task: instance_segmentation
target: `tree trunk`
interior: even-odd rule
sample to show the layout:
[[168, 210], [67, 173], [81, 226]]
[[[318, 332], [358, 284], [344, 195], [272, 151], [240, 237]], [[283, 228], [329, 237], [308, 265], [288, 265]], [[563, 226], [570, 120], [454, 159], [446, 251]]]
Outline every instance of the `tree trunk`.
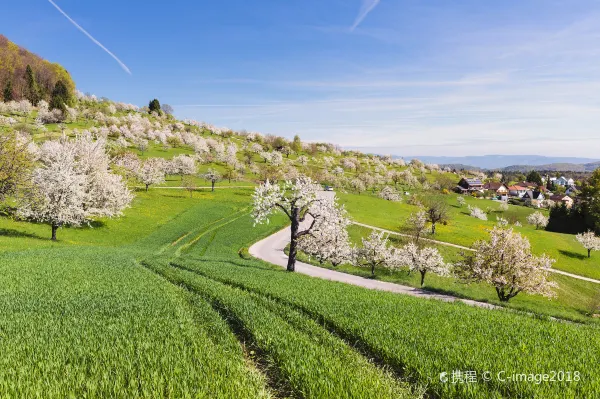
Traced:
[[297, 244], [299, 227], [298, 214], [298, 209], [292, 209], [291, 227], [291, 231], [290, 244], [287, 267], [287, 271], [291, 272], [295, 272], [295, 267], [297, 252]]
[[215, 187], [215, 183], [213, 180], [211, 183], [211, 191], [214, 192]]
[[420, 271], [421, 277], [421, 286], [422, 288], [424, 284], [425, 274], [426, 276], [426, 271]]
[[591, 258], [591, 249], [588, 249], [588, 258]]
[[51, 240], [53, 241], [57, 241], [57, 234], [58, 226], [54, 224], [53, 223], [51, 227], [52, 229], [52, 236]]
[[371, 266], [371, 270], [372, 276], [375, 276], [375, 266], [373, 263]]
[[148, 192], [149, 188], [149, 184], [146, 184], [146, 192]]
[[435, 233], [436, 227], [436, 223], [432, 223], [432, 235], [436, 234]]

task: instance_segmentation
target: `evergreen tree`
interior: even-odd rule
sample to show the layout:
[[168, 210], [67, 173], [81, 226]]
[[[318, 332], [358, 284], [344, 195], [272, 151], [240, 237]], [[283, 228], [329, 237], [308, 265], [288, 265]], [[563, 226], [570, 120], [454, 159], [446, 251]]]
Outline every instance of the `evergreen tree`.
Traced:
[[160, 103], [158, 99], [153, 99], [149, 104], [149, 113], [151, 113], [154, 111], [160, 114], [161, 112], [161, 107]]
[[526, 181], [530, 182], [535, 183], [539, 186], [542, 186], [543, 184], [542, 179], [540, 175], [537, 171], [533, 170], [527, 175], [526, 180]]
[[9, 102], [13, 100], [13, 95], [12, 80], [8, 80], [4, 89], [3, 94], [3, 101], [5, 102]]
[[51, 98], [50, 105], [49, 103], [51, 109], [60, 109], [65, 115], [67, 105], [71, 105], [71, 95], [68, 89], [60, 79], [56, 84], [52, 93]]
[[600, 235], [600, 168], [594, 171], [591, 176], [584, 185], [580, 196], [585, 217], [587, 228], [593, 230]]
[[29, 100], [31, 104], [35, 106], [39, 102], [40, 98], [40, 91], [32, 69], [29, 63], [26, 68], [25, 79], [26, 77], [26, 90], [25, 97]]

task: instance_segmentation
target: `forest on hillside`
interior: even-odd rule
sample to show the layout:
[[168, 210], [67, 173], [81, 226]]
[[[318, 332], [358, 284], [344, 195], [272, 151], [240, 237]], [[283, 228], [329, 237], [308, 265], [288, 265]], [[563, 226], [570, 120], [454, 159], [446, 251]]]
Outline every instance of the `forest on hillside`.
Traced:
[[74, 93], [75, 85], [69, 73], [59, 64], [50, 62], [10, 41], [4, 36], [0, 34], [0, 94], [4, 101], [11, 100], [18, 101], [26, 99], [35, 105], [39, 100], [51, 101], [52, 93], [56, 86], [57, 82], [61, 81], [70, 93]]

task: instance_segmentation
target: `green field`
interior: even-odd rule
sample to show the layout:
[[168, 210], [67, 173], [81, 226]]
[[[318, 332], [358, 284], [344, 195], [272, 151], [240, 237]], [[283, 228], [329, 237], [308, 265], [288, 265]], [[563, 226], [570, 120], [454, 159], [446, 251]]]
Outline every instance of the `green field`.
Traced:
[[[600, 394], [597, 369], [598, 347], [587, 343], [600, 340], [600, 330], [594, 326], [547, 321], [504, 311], [495, 311], [383, 293], [297, 275], [238, 254], [242, 248], [284, 226], [284, 218], [276, 217], [269, 226], [254, 226], [249, 216], [250, 188], [195, 193], [193, 199], [180, 190], [152, 190], [141, 193], [122, 219], [102, 222], [92, 228], [60, 229], [58, 244], [49, 243], [47, 226], [26, 224], [0, 217], [1, 238], [1, 337], [0, 397], [296, 397], [319, 398], [416, 397], [422, 392], [442, 398], [539, 397], [592, 397]], [[540, 384], [490, 382], [465, 385], [441, 383], [438, 374], [458, 369], [496, 372], [501, 370], [535, 372], [563, 369], [581, 372], [580, 382]]]
[[[538, 254], [545, 253], [556, 261], [553, 268], [596, 279], [600, 279], [600, 254], [593, 254], [591, 258], [587, 259], [587, 251], [578, 243], [573, 235], [549, 232], [544, 230], [536, 230], [535, 227], [527, 224], [526, 217], [535, 210], [521, 206], [509, 205], [509, 210], [505, 212], [498, 211], [499, 203], [492, 201], [464, 196], [468, 204], [484, 210], [489, 207], [492, 211], [486, 222], [470, 216], [466, 205], [462, 208], [458, 206], [455, 194], [442, 196], [450, 204], [450, 221], [445, 225], [439, 225], [433, 238], [437, 240], [469, 247], [476, 241], [487, 237], [487, 232], [496, 222], [496, 215], [511, 220], [517, 220], [523, 225], [514, 229], [529, 238], [534, 253]], [[355, 221], [394, 231], [401, 231], [403, 223], [410, 215], [418, 210], [417, 206], [381, 200], [374, 195], [338, 193], [340, 203], [344, 204], [350, 215]]]

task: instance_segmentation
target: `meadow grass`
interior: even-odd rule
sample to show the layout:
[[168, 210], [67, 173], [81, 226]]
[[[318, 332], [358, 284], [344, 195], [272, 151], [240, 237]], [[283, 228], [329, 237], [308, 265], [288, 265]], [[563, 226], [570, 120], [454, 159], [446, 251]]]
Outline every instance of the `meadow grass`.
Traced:
[[[307, 397], [378, 397], [413, 394], [409, 391], [426, 385], [429, 395], [447, 398], [540, 397], [593, 397], [600, 394], [596, 361], [600, 355], [597, 346], [588, 344], [600, 339], [600, 330], [595, 326], [549, 321], [500, 310], [493, 311], [363, 289], [289, 273], [263, 262], [240, 257], [240, 250], [286, 225], [286, 218], [278, 214], [269, 225], [255, 226], [250, 214], [250, 188], [196, 193], [193, 198], [177, 190], [143, 191], [123, 219], [104, 221], [94, 228], [61, 229], [56, 245], [41, 236], [48, 228], [0, 218], [1, 225], [17, 232], [0, 238], [0, 303], [1, 397], [266, 397], [281, 393], [271, 378], [278, 375], [293, 395]], [[456, 370], [537, 372], [562, 369], [581, 372], [581, 382], [538, 385], [521, 383], [479, 382], [475, 385], [441, 384], [438, 373]], [[32, 228], [36, 236], [18, 236]], [[569, 291], [574, 302], [578, 295]], [[361, 233], [351, 232], [355, 240]]]
[[[505, 212], [499, 211], [499, 202], [465, 196], [468, 205], [476, 206], [484, 210], [489, 207], [492, 211], [487, 222], [470, 216], [466, 204], [463, 208], [458, 206], [455, 194], [438, 196], [448, 202], [450, 211], [450, 219], [447, 224], [437, 225], [435, 236], [427, 237], [437, 240], [469, 247], [476, 241], [482, 239], [487, 239], [489, 230], [495, 225], [497, 216], [517, 220], [523, 225], [514, 229], [521, 233], [529, 239], [534, 253], [539, 254], [545, 253], [557, 261], [553, 264], [554, 268], [596, 279], [600, 279], [600, 254], [587, 259], [587, 251], [578, 243], [573, 235], [550, 232], [543, 230], [537, 230], [526, 222], [527, 216], [537, 210], [521, 206], [509, 205], [509, 210]], [[338, 198], [348, 211], [351, 217], [358, 222], [393, 231], [401, 232], [407, 218], [413, 213], [419, 211], [417, 206], [383, 200], [375, 196], [364, 193], [360, 195], [345, 193], [337, 193]]]
[[[372, 357], [385, 364], [414, 383], [427, 384], [430, 395], [448, 398], [481, 398], [526, 397], [563, 398], [593, 397], [600, 394], [598, 369], [594, 365], [600, 353], [597, 347], [586, 343], [600, 339], [600, 331], [597, 327], [544, 320], [500, 310], [479, 309], [462, 304], [451, 304], [382, 292], [376, 292], [339, 283], [325, 281], [262, 267], [259, 262], [239, 261], [234, 262], [190, 260], [184, 258], [173, 261], [176, 266], [226, 284], [247, 290], [298, 309], [312, 317], [331, 331], [360, 347]], [[454, 370], [474, 370], [480, 375], [487, 370], [495, 376], [498, 372], [517, 373], [534, 373], [543, 370], [567, 370], [580, 372], [580, 381], [538, 385], [529, 383], [503, 382], [496, 379], [487, 383], [480, 380], [475, 384], [450, 384], [439, 381], [439, 374]]]

